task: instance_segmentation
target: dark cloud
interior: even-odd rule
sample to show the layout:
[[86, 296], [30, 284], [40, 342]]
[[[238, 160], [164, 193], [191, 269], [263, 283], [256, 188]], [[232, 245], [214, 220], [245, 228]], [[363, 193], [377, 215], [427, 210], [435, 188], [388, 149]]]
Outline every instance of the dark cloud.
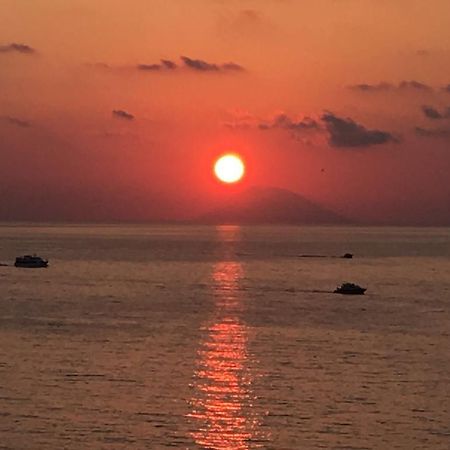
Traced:
[[279, 113], [269, 120], [263, 120], [247, 112], [238, 111], [232, 114], [234, 117], [230, 121], [223, 123], [227, 128], [236, 129], [258, 129], [262, 131], [271, 130], [283, 130], [289, 132], [291, 138], [304, 142], [305, 138], [317, 137], [324, 134], [328, 135], [328, 141], [330, 146], [338, 148], [345, 148], [366, 147], [390, 143], [396, 143], [400, 140], [389, 132], [376, 129], [369, 129], [349, 118], [342, 118], [330, 112], [325, 112], [321, 117], [317, 119], [307, 116], [295, 119], [284, 113]]
[[424, 105], [423, 107], [422, 105], [422, 111], [427, 118], [434, 119], [441, 119], [443, 118], [440, 112], [436, 109], [432, 107]]
[[199, 59], [192, 59], [188, 57], [184, 56], [180, 56], [185, 65], [190, 68], [199, 71], [219, 71], [219, 66], [216, 64], [212, 64]]
[[422, 106], [422, 110], [424, 114], [427, 118], [435, 120], [446, 119], [450, 118], [450, 107], [448, 107], [442, 112], [441, 112], [435, 108], [430, 106]]
[[378, 92], [395, 91], [393, 90], [402, 91], [410, 91], [425, 92], [429, 92], [434, 91], [432, 87], [421, 82], [413, 80], [407, 81], [402, 81], [397, 85], [385, 82], [381, 82], [377, 84], [361, 84], [353, 85], [349, 86], [350, 89], [361, 92], [368, 92], [366, 93], [374, 92]]
[[112, 111], [113, 117], [115, 117], [120, 119], [129, 120], [134, 120], [135, 116], [128, 112], [123, 110], [114, 110]]
[[7, 123], [23, 128], [27, 128], [31, 126], [31, 123], [22, 119], [10, 116], [5, 116], [0, 119], [2, 119]]
[[[161, 63], [153, 63], [145, 64], [147, 63], [138, 64], [133, 67], [139, 71], [148, 72], [156, 72], [164, 70], [175, 70], [178, 66], [173, 62], [169, 60], [161, 60]], [[103, 63], [97, 63], [95, 64], [88, 64], [88, 66], [95, 68], [107, 70], [114, 70], [127, 69], [127, 66], [111, 66], [107, 64]]]
[[433, 138], [438, 138], [449, 139], [450, 137], [450, 128], [441, 128], [429, 129], [418, 127], [416, 127], [415, 130], [416, 134], [422, 137]]
[[196, 71], [207, 72], [232, 71], [244, 71], [245, 69], [240, 65], [233, 62], [230, 62], [220, 65], [213, 63], [209, 63], [205, 61], [198, 59], [193, 59], [189, 57], [185, 56], [181, 56], [181, 60], [182, 60], [185, 66]]
[[15, 53], [28, 54], [32, 54], [37, 53], [35, 49], [25, 44], [15, 43], [9, 43], [11, 44], [1, 45], [0, 48], [0, 53]]
[[176, 68], [178, 67], [176, 63], [170, 60], [162, 59], [161, 61], [162, 65], [167, 69], [172, 70], [178, 69]]
[[396, 142], [398, 141], [391, 133], [375, 129], [374, 130], [368, 129], [352, 120], [351, 118], [342, 118], [337, 116], [330, 112], [327, 112], [323, 114], [321, 118], [324, 123], [329, 134], [329, 144], [333, 147], [367, 147], [375, 145], [379, 145], [391, 142]]
[[[183, 66], [194, 71], [203, 72], [238, 72], [245, 71], [244, 67], [234, 62], [229, 62], [222, 64], [209, 63], [203, 60], [190, 58], [186, 56], [180, 56]], [[182, 66], [169, 59], [161, 59], [159, 63], [144, 63], [138, 64], [132, 67], [134, 69], [143, 72], [153, 73], [164, 72], [173, 72], [181, 70]], [[122, 69], [130, 69], [130, 66], [113, 66], [103, 63], [96, 63], [92, 64], [86, 64], [86, 67], [107, 71], [114, 71]]]

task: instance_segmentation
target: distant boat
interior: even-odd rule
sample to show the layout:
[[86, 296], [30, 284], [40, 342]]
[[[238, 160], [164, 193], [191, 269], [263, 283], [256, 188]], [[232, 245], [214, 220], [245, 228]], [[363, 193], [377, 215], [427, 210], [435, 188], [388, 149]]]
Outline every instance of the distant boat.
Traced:
[[354, 258], [353, 257], [353, 254], [349, 253], [345, 253], [345, 254], [341, 256], [341, 258], [350, 259]]
[[359, 286], [353, 283], [343, 283], [341, 286], [337, 287], [334, 291], [334, 293], [337, 293], [347, 295], [363, 295], [367, 289]]
[[48, 261], [38, 256], [34, 255], [25, 255], [20, 257], [16, 257], [15, 263], [15, 267], [28, 268], [40, 268], [47, 267], [48, 265]]

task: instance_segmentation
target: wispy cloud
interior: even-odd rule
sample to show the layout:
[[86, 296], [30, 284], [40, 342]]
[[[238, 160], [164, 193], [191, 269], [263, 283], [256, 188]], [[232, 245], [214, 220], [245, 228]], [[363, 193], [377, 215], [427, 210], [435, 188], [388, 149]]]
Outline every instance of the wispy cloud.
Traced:
[[421, 137], [429, 138], [433, 138], [450, 139], [450, 127], [442, 128], [435, 128], [431, 129], [427, 128], [417, 127], [415, 129], [416, 134]]
[[315, 120], [309, 117], [304, 117], [300, 119], [294, 119], [290, 117], [284, 113], [278, 113], [274, 118], [274, 119], [268, 122], [262, 122], [258, 124], [258, 127], [263, 130], [272, 129], [283, 129], [293, 131], [318, 130], [320, 127], [319, 123]]
[[244, 71], [245, 69], [240, 65], [236, 63], [230, 62], [229, 62], [221, 65], [220, 68], [225, 71]]
[[348, 86], [349, 89], [357, 91], [366, 92], [381, 92], [391, 90], [395, 88], [395, 86], [389, 83], [385, 82], [381, 82], [377, 84], [367, 84], [365, 83]]
[[138, 66], [137, 64], [137, 69], [143, 71], [158, 71], [162, 69], [162, 65], [158, 64], [139, 64]]
[[408, 90], [425, 91], [430, 92], [428, 91], [433, 91], [433, 87], [430, 86], [424, 83], [413, 80], [409, 80], [411, 81], [403, 81], [399, 83], [398, 88], [398, 89], [403, 90]]
[[88, 68], [103, 70], [111, 70], [113, 67], [110, 65], [106, 63], [100, 62], [96, 62], [98, 63], [85, 63], [84, 66]]
[[382, 82], [374, 84], [369, 84], [365, 83], [353, 85], [348, 86], [349, 89], [360, 92], [369, 93], [378, 93], [390, 91], [407, 92], [431, 92], [435, 89], [433, 87], [421, 82], [414, 80], [405, 80], [395, 84], [386, 82]]
[[36, 50], [30, 46], [25, 44], [19, 43], [9, 43], [11, 44], [0, 45], [0, 53], [17, 53], [29, 55], [37, 53], [36, 52]]
[[113, 110], [112, 112], [113, 116], [119, 119], [128, 120], [134, 120], [135, 118], [136, 117], [132, 114], [126, 111], [122, 110]]
[[27, 128], [31, 126], [31, 122], [16, 117], [8, 116], [2, 116], [4, 117], [0, 117], [1, 120], [11, 125], [12, 125], [23, 128]]
[[241, 111], [235, 111], [231, 113], [232, 118], [223, 124], [228, 128], [235, 129], [246, 129], [273, 130], [277, 129], [286, 130], [297, 133], [315, 130], [319, 130], [321, 126], [317, 121], [307, 116], [299, 118], [293, 118], [283, 112], [276, 113], [271, 119], [262, 119], [255, 116], [250, 113]]
[[425, 57], [430, 56], [432, 52], [430, 50], [426, 49], [420, 49], [415, 52], [416, 56]]

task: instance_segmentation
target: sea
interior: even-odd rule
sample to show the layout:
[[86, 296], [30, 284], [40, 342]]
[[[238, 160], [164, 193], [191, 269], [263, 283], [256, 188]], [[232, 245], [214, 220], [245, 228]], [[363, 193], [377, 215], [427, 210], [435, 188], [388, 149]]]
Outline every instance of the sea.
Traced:
[[[450, 228], [442, 228], [126, 225], [0, 224], [0, 314], [0, 450], [195, 449], [234, 450], [263, 449], [283, 450], [318, 449], [450, 449]], [[33, 253], [49, 259], [49, 268], [26, 269], [13, 267], [15, 256]], [[332, 291], [346, 280], [368, 288], [364, 296], [342, 296]], [[352, 252], [352, 259], [339, 257]]]

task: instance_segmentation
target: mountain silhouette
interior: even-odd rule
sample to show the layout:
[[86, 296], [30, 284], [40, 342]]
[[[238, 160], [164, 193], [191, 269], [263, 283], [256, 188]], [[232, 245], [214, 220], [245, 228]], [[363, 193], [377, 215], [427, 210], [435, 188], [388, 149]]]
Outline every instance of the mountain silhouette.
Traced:
[[195, 222], [211, 224], [338, 224], [349, 223], [349, 220], [295, 193], [285, 189], [268, 187], [252, 187], [242, 192], [236, 193], [222, 200], [220, 206], [198, 217]]

